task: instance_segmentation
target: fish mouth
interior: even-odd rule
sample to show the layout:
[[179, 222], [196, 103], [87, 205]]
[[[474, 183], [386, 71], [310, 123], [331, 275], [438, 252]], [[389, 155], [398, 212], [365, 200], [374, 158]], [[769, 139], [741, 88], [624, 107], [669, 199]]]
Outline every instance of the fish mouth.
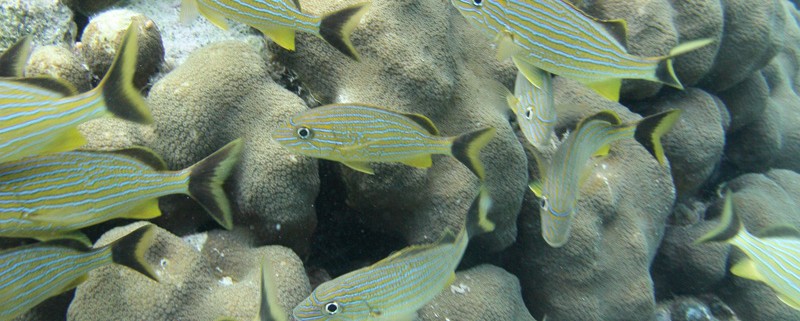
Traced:
[[542, 235], [546, 242], [552, 247], [560, 247], [567, 243], [570, 236], [571, 219], [573, 212], [572, 210], [561, 212], [554, 211], [551, 209], [545, 215], [541, 215]]

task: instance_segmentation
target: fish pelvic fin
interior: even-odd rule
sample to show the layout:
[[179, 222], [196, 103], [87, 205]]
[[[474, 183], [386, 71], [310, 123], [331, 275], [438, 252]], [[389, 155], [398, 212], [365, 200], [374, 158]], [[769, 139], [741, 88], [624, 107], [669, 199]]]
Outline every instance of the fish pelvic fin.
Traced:
[[144, 275], [157, 282], [160, 281], [154, 270], [146, 260], [145, 255], [147, 251], [155, 242], [155, 229], [153, 224], [148, 224], [139, 228], [108, 245], [111, 249], [112, 255], [112, 259], [115, 263], [126, 266]]
[[119, 118], [143, 124], [150, 124], [153, 120], [149, 109], [139, 91], [133, 84], [133, 80], [136, 70], [138, 46], [137, 42], [138, 34], [138, 26], [133, 22], [128, 28], [124, 36], [120, 46], [117, 50], [117, 54], [108, 71], [95, 90], [100, 90], [107, 109], [110, 113]]
[[295, 30], [287, 28], [263, 28], [259, 29], [263, 34], [268, 36], [270, 39], [281, 47], [288, 50], [293, 51], [295, 50]]
[[460, 135], [454, 139], [451, 148], [451, 154], [462, 163], [466, 166], [483, 182], [485, 178], [485, 170], [480, 158], [480, 152], [490, 141], [493, 138], [496, 131], [494, 127], [488, 127]]
[[709, 38], [705, 38], [687, 42], [679, 45], [672, 49], [667, 56], [661, 57], [656, 69], [655, 75], [658, 81], [659, 81], [666, 85], [682, 90], [684, 88], [680, 81], [676, 76], [673, 65], [673, 59], [678, 56], [698, 49], [708, 45], [714, 42], [714, 39]]
[[229, 200], [222, 186], [224, 182], [230, 175], [235, 165], [237, 164], [240, 157], [243, 145], [242, 139], [240, 138], [229, 143], [217, 151], [195, 164], [189, 168], [189, 195], [197, 201], [220, 225], [229, 230], [233, 227], [232, 212], [232, 208]]
[[482, 185], [478, 195], [473, 202], [467, 213], [466, 222], [466, 229], [468, 237], [472, 237], [481, 234], [493, 232], [495, 228], [495, 223], [488, 218], [488, 213], [492, 203], [488, 188], [484, 185]]
[[364, 2], [327, 14], [322, 17], [319, 32], [321, 37], [332, 46], [349, 57], [357, 61], [360, 61], [360, 56], [351, 42], [350, 37], [351, 33], [359, 24], [363, 16], [367, 11], [372, 3]]
[[635, 139], [650, 152], [662, 166], [666, 164], [666, 158], [661, 141], [661, 137], [671, 129], [677, 121], [681, 113], [679, 109], [673, 109], [646, 117], [638, 122], [634, 134]]
[[735, 237], [741, 232], [745, 232], [743, 224], [732, 207], [732, 196], [730, 191], [727, 191], [725, 197], [722, 213], [719, 225], [693, 242], [697, 244], [709, 242], [725, 242]]
[[20, 39], [0, 55], [0, 77], [22, 77], [25, 65], [31, 53], [31, 41], [32, 37], [29, 35]]
[[57, 240], [70, 240], [75, 241], [87, 247], [91, 247], [92, 243], [88, 237], [83, 233], [79, 231], [74, 231], [70, 232], [50, 235], [38, 235], [31, 237], [37, 240], [43, 242], [47, 242]]

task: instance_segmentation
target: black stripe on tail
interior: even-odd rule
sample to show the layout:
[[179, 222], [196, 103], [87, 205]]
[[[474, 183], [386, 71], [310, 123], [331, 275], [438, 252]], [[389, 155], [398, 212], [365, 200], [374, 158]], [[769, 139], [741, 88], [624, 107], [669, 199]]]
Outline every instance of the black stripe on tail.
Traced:
[[22, 77], [24, 68], [31, 52], [31, 36], [26, 36], [19, 40], [0, 55], [0, 77]]
[[362, 17], [366, 12], [371, 3], [360, 3], [326, 15], [322, 17], [320, 28], [320, 34], [323, 39], [338, 50], [356, 61], [360, 60], [360, 56], [352, 45], [350, 38], [351, 33], [358, 25]]
[[451, 150], [452, 155], [466, 166], [482, 181], [485, 179], [485, 171], [479, 157], [481, 149], [486, 146], [493, 137], [495, 133], [495, 129], [491, 127], [487, 127], [471, 132], [462, 135], [455, 138], [452, 145]]
[[634, 138], [654, 156], [661, 165], [666, 165], [666, 159], [662, 145], [660, 140], [662, 136], [670, 130], [678, 119], [680, 115], [681, 111], [677, 109], [672, 109], [667, 111], [652, 115], [644, 118], [637, 123], [635, 131]]
[[119, 48], [117, 48], [117, 54], [110, 68], [98, 86], [101, 91], [107, 110], [119, 118], [139, 123], [146, 124], [152, 123], [152, 117], [148, 107], [138, 89], [136, 89], [133, 83], [134, 75], [136, 71], [138, 48], [137, 40], [139, 27], [135, 23], [131, 23], [126, 32]]
[[719, 225], [698, 239], [693, 243], [697, 244], [709, 242], [724, 242], [736, 236], [743, 229], [743, 225], [735, 211], [733, 210], [732, 203], [732, 197], [730, 191], [727, 191], [725, 197], [724, 204]]
[[234, 167], [237, 163], [242, 150], [242, 139], [236, 139], [209, 156], [189, 168], [190, 173], [189, 182], [189, 195], [194, 199], [222, 226], [227, 229], [231, 229], [233, 225], [231, 204], [222, 186], [224, 182], [230, 175]]
[[145, 258], [145, 254], [155, 241], [155, 229], [153, 224], [148, 224], [139, 228], [108, 245], [111, 249], [112, 255], [112, 259], [115, 263], [126, 266], [158, 282], [159, 280], [154, 271]]

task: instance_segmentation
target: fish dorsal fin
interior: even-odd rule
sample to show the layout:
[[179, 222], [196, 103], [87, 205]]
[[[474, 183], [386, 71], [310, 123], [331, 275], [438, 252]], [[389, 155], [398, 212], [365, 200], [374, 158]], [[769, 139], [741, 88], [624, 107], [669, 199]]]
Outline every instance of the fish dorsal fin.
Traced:
[[302, 10], [301, 5], [299, 0], [292, 0], [292, 2], [295, 7], [298, 11], [302, 12]]
[[31, 36], [25, 36], [19, 40], [0, 55], [0, 77], [22, 77], [25, 64], [26, 63], [31, 52]]
[[[449, 228], [444, 230], [444, 234], [435, 242], [426, 244], [411, 245], [404, 248], [391, 254], [379, 262], [378, 263], [384, 262], [388, 262], [406, 258], [431, 249], [437, 246], [445, 244], [452, 244], [456, 242], [456, 236]], [[378, 266], [377, 262], [376, 264], [372, 266]]]
[[613, 37], [617, 40], [619, 44], [623, 46], [627, 51], [627, 22], [623, 19], [612, 19], [610, 20], [600, 19], [588, 14], [574, 4], [569, 1], [565, 0], [559, 0], [567, 5], [580, 14], [601, 24], [609, 33]]
[[18, 83], [45, 90], [54, 93], [56, 97], [72, 96], [78, 93], [77, 89], [70, 83], [62, 79], [44, 76], [39, 77], [15, 78], [8, 80]]
[[[100, 151], [100, 153], [105, 153], [116, 154], [126, 156], [137, 160], [143, 163], [156, 170], [162, 171], [168, 169], [166, 163], [157, 153], [150, 149], [146, 147], [140, 146], [133, 147], [122, 149], [106, 151]], [[97, 151], [91, 151], [94, 152], [99, 152]]]
[[765, 228], [756, 233], [755, 232], [755, 236], [762, 238], [791, 238], [800, 239], [800, 230], [793, 226], [784, 224], [780, 224], [778, 225], [773, 225]]
[[422, 127], [432, 135], [439, 135], [439, 130], [431, 120], [425, 116], [420, 114], [412, 113], [400, 113], [407, 117]]
[[576, 131], [580, 128], [585, 124], [593, 120], [604, 121], [612, 124], [613, 125], [619, 125], [623, 123], [616, 112], [609, 110], [604, 110], [592, 115], [587, 117], [580, 121], [576, 127]]

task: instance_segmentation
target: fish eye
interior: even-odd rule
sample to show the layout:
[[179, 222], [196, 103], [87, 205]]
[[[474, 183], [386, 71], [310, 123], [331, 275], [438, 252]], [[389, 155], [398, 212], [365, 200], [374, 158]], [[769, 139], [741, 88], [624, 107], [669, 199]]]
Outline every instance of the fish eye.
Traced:
[[479, 7], [483, 5], [483, 0], [473, 0], [473, 5], [477, 6]]
[[524, 117], [529, 120], [532, 119], [533, 113], [532, 108], [528, 108], [525, 110]]
[[312, 132], [310, 128], [304, 127], [299, 127], [296, 132], [298, 136], [302, 139], [308, 139], [312, 137]]
[[540, 204], [541, 208], [546, 210], [547, 208], [548, 210], [549, 206], [548, 202], [547, 197], [543, 196], [540, 200]]
[[335, 314], [339, 312], [339, 304], [336, 302], [330, 302], [326, 304], [324, 308], [327, 313], [331, 315]]

